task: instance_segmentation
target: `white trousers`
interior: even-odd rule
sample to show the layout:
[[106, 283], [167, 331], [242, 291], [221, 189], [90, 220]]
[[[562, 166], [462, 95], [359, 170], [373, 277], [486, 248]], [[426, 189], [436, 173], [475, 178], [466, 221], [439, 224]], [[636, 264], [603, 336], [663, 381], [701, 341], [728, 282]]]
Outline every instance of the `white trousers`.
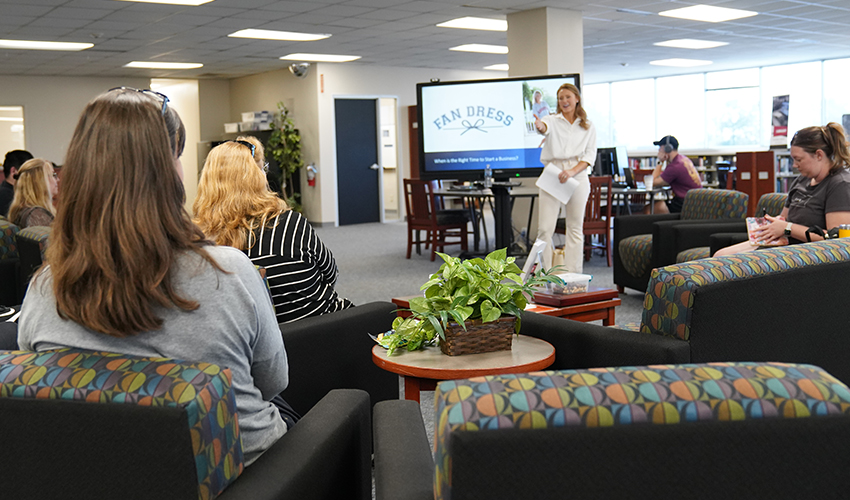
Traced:
[[[565, 257], [565, 272], [581, 273], [583, 269], [583, 249], [584, 245], [583, 226], [583, 221], [590, 188], [587, 169], [573, 177], [580, 183], [566, 204], [565, 224], [566, 228], [564, 253]], [[562, 205], [559, 200], [540, 189], [538, 201], [538, 227], [537, 238], [547, 243], [543, 252], [543, 265], [544, 269], [552, 268], [552, 239]]]

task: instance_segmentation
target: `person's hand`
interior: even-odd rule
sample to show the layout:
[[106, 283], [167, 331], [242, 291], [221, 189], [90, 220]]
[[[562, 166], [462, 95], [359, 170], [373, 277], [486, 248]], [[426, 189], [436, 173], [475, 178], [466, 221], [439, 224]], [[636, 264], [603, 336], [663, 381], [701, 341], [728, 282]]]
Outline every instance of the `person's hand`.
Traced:
[[[545, 130], [545, 125], [536, 114], [533, 114], [533, 115], [535, 119], [535, 128], [542, 134]], [[561, 181], [564, 182], [566, 181]]]
[[769, 215], [765, 215], [765, 219], [771, 223], [769, 223], [753, 231], [754, 239], [762, 244], [767, 245], [775, 244], [779, 243], [783, 244], [787, 244], [787, 238], [784, 237], [784, 233], [787, 222], [781, 217], [774, 217]]
[[559, 173], [558, 179], [559, 178], [560, 183], [566, 183], [567, 181], [571, 176], [569, 172], [565, 170], [564, 170]]

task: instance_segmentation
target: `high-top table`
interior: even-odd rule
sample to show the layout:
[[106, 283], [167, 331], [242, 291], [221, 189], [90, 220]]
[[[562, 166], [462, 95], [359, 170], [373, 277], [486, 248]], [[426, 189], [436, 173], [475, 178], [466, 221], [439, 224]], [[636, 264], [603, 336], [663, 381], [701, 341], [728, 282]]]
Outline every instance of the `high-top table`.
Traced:
[[535, 337], [521, 335], [512, 337], [512, 350], [454, 356], [444, 355], [436, 344], [416, 351], [396, 350], [392, 356], [387, 357], [387, 350], [376, 344], [372, 350], [372, 359], [377, 366], [387, 371], [398, 374], [404, 381], [405, 399], [420, 402], [420, 391], [435, 390], [437, 383], [443, 380], [462, 379], [479, 376], [528, 372], [542, 370], [551, 365], [555, 359], [555, 349], [551, 344]]

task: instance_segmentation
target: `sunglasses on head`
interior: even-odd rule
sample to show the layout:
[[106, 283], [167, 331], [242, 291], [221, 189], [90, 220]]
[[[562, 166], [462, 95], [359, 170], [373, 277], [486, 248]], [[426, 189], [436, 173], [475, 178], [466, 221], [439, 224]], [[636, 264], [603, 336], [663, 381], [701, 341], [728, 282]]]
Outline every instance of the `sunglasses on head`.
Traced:
[[139, 89], [131, 87], [123, 87], [116, 87], [109, 90], [111, 92], [117, 90], [123, 90], [132, 91], [148, 95], [160, 101], [161, 101], [161, 113], [164, 117], [168, 106], [169, 98], [165, 95], [159, 92], [154, 91], [149, 89]]
[[[247, 147], [251, 150], [252, 159], [255, 155], [255, 151], [256, 149], [255, 145], [247, 141], [237, 140], [230, 141], [236, 143], [243, 145]], [[267, 174], [269, 170], [269, 163], [265, 162], [261, 170], [266, 174]]]

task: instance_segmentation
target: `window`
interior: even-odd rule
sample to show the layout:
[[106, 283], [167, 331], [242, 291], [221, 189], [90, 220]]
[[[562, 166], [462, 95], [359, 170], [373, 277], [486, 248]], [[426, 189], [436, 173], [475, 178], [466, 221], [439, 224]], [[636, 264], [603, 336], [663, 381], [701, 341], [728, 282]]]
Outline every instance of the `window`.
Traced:
[[663, 136], [672, 135], [676, 137], [683, 149], [700, 149], [705, 147], [705, 80], [703, 74], [657, 78], [656, 83], [657, 131], [655, 140]]
[[842, 124], [845, 128], [845, 133], [849, 133], [847, 125], [842, 123], [843, 116], [847, 115], [850, 116], [850, 93], [847, 92], [847, 83], [850, 82], [850, 59], [840, 59], [836, 60], [823, 61], [823, 95], [824, 109], [822, 125], [831, 122], [836, 122]]
[[614, 111], [612, 118], [613, 144], [631, 149], [638, 148], [653, 148], [652, 143], [656, 140], [655, 91], [655, 80], [651, 79], [637, 80], [611, 83], [611, 106]]
[[[789, 95], [788, 114], [788, 141], [795, 132], [802, 128], [815, 125], [823, 125], [822, 120], [822, 62], [814, 62], [766, 67], [762, 68], [762, 109], [772, 110], [773, 96]], [[760, 143], [769, 144], [771, 132], [771, 114], [766, 111], [761, 118], [763, 129]]]
[[585, 85], [582, 91], [582, 105], [587, 113], [589, 121], [593, 123], [597, 133], [597, 147], [610, 147], [615, 146], [612, 141], [610, 111], [610, 85], [606, 83], [602, 84]]
[[759, 87], [706, 91], [706, 145], [711, 148], [727, 146], [754, 146], [759, 144]]

